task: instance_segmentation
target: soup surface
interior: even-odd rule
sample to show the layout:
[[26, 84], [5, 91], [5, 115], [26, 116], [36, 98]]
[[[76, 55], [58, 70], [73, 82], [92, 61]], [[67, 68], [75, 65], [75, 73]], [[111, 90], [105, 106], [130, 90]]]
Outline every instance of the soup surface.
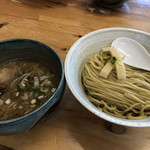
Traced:
[[56, 72], [46, 65], [40, 62], [33, 61], [27, 60], [15, 60], [8, 63], [6, 63], [0, 66], [0, 121], [5, 120], [7, 120], [20, 117], [29, 113], [33, 111], [43, 104], [43, 103], [51, 97], [56, 90], [56, 89], [58, 85], [58, 80]]

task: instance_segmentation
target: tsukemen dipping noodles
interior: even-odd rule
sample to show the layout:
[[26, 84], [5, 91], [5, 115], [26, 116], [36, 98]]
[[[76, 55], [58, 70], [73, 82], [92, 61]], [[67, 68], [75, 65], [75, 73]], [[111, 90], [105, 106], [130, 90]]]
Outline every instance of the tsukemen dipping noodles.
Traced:
[[33, 111], [39, 107], [49, 99], [54, 93], [55, 92], [58, 85], [58, 80], [56, 72], [51, 68], [45, 64], [39, 62], [27, 60], [15, 60], [1, 65], [0, 68], [0, 121], [12, 119], [20, 117], [29, 113]]
[[104, 112], [110, 115], [121, 118], [134, 120], [135, 119], [143, 119], [150, 116], [150, 72], [129, 66], [123, 63], [123, 59], [126, 57], [124, 53], [119, 52], [113, 47], [106, 47], [101, 50], [99, 54], [96, 54], [87, 61], [82, 72], [82, 79], [83, 87], [86, 93], [88, 98], [99, 110]]

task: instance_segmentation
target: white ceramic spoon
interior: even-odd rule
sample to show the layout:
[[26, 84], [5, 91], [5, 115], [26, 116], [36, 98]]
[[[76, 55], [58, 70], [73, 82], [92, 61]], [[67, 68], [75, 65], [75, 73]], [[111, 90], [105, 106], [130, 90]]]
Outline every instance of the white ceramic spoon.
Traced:
[[149, 71], [150, 71], [150, 55], [147, 51], [141, 44], [134, 40], [129, 38], [123, 37], [121, 37], [116, 39], [112, 42], [111, 46], [115, 47], [118, 51], [121, 51], [127, 54], [127, 55], [124, 60], [123, 60], [125, 64], [138, 68], [143, 69]]

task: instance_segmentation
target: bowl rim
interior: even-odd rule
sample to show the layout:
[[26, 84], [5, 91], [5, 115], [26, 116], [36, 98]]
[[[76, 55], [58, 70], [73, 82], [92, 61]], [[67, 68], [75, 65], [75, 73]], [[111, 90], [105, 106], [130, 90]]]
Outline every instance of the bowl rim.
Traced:
[[60, 63], [62, 71], [61, 76], [61, 78], [58, 86], [54, 94], [42, 105], [33, 111], [23, 116], [17, 118], [1, 121], [0, 120], [0, 125], [8, 124], [18, 122], [16, 121], [20, 121], [24, 119], [28, 119], [33, 115], [34, 115], [40, 110], [47, 105], [48, 102], [49, 104], [49, 100], [50, 102], [53, 98], [54, 97], [58, 94], [59, 90], [60, 89], [63, 82], [65, 78], [64, 67], [63, 61], [62, 60], [58, 53], [52, 48], [46, 44], [40, 41], [32, 39], [22, 38], [11, 38], [13, 39], [8, 39], [0, 41], [0, 44], [2, 44], [6, 42], [11, 42], [20, 40], [18, 41], [28, 41], [33, 42], [37, 44], [41, 44], [39, 45], [43, 46], [48, 49], [48, 50], [53, 52], [57, 57]]
[[97, 116], [107, 121], [120, 125], [132, 127], [150, 127], [150, 122], [139, 122], [140, 118], [139, 120], [133, 120], [118, 118], [105, 113], [95, 108], [95, 109], [90, 106], [87, 102], [83, 100], [74, 88], [74, 87], [70, 79], [69, 70], [69, 65], [70, 57], [72, 54], [76, 46], [80, 44], [83, 41], [87, 39], [87, 38], [92, 36], [98, 34], [105, 32], [114, 31], [123, 31], [127, 32], [131, 31], [135, 33], [143, 34], [147, 36], [150, 36], [150, 33], [145, 32], [140, 30], [130, 28], [114, 27], [112, 28], [105, 28], [96, 30], [89, 33], [85, 35], [75, 42], [70, 49], [67, 54], [65, 61], [65, 75], [67, 83], [71, 91], [75, 97], [84, 107]]

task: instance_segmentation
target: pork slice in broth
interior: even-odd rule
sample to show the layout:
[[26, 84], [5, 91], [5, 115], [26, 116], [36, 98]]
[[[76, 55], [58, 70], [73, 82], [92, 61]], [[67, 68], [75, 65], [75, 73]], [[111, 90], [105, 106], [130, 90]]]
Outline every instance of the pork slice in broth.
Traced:
[[13, 68], [0, 68], [0, 83], [2, 83], [6, 82], [10, 80], [14, 77], [15, 73], [15, 69]]

